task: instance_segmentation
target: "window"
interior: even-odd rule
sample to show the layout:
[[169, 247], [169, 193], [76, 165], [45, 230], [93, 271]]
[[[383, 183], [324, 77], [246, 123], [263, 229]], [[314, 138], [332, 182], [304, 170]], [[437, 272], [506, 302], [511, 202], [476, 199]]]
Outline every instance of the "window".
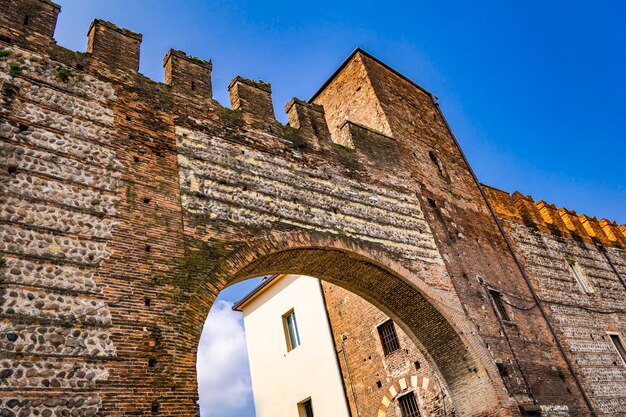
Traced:
[[626, 349], [621, 338], [618, 334], [609, 334], [611, 340], [614, 346], [614, 347], [620, 356], [624, 364], [626, 364]]
[[416, 398], [414, 392], [411, 392], [398, 398], [401, 411], [402, 417], [420, 417], [419, 409], [418, 408]]
[[397, 336], [394, 325], [392, 321], [393, 320], [389, 320], [379, 326], [378, 327], [378, 331], [381, 341], [385, 356], [401, 348]]
[[284, 327], [287, 346], [288, 352], [294, 349], [300, 345], [300, 341], [296, 319], [295, 312], [291, 310], [283, 316], [283, 327]]
[[493, 302], [494, 308], [501, 319], [505, 321], [511, 321], [511, 320], [505, 307], [501, 292], [494, 289], [489, 289], [489, 293]]
[[299, 413], [300, 417], [312, 417], [314, 416], [313, 411], [311, 399], [310, 398], [298, 404]]
[[586, 279], [584, 275], [581, 271], [576, 261], [569, 260], [568, 265], [571, 273], [583, 291], [587, 293], [592, 293], [593, 291]]

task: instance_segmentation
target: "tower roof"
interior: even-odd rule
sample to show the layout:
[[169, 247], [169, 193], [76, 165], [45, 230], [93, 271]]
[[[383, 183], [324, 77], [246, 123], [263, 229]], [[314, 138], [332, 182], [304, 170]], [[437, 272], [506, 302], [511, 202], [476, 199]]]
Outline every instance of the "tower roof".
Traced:
[[432, 93], [409, 78], [366, 51], [359, 47], [356, 47], [353, 51], [341, 64], [322, 85], [312, 96], [309, 100], [311, 104], [326, 88], [347, 65], [359, 54], [367, 58], [376, 62], [392, 73], [408, 82], [417, 88], [429, 95], [433, 96]]

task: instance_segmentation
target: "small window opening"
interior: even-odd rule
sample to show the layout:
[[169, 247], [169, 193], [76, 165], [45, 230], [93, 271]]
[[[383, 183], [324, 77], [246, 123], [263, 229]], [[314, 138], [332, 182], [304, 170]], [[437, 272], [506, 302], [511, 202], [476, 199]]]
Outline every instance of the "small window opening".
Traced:
[[298, 329], [295, 313], [293, 310], [291, 310], [284, 315], [283, 316], [283, 324], [287, 346], [288, 351], [293, 350], [301, 344]]
[[431, 160], [435, 165], [437, 168], [440, 174], [440, 175], [444, 175], [444, 172], [443, 167], [439, 159], [433, 151], [429, 151], [429, 156]]
[[29, 26], [29, 17], [27, 14], [24, 18], [23, 24], [27, 26], [28, 24]]
[[10, 163], [7, 168], [8, 174], [11, 175], [15, 175], [17, 172], [17, 164], [13, 163]]
[[507, 311], [504, 304], [505, 304], [501, 292], [494, 289], [490, 289], [489, 291], [493, 304], [495, 310], [501, 319], [505, 321], [511, 321], [511, 320]]
[[377, 388], [382, 388], [382, 383], [379, 379], [377, 382], [376, 380], [376, 384]]
[[194, 91], [196, 87], [195, 82], [193, 81], [191, 81], [191, 90]]
[[153, 402], [151, 405], [151, 411], [152, 413], [156, 413], [160, 411], [160, 404], [156, 402]]
[[496, 366], [501, 376], [505, 377], [509, 376], [509, 373], [504, 363], [500, 362], [496, 362]]
[[19, 123], [18, 128], [20, 133], [27, 131], [29, 128], [29, 126], [27, 124]]
[[609, 334], [609, 336], [614, 347], [621, 358], [622, 359], [622, 363], [626, 365], [626, 349], [623, 342], [621, 338], [618, 334]]
[[150, 245], [146, 245], [145, 247], [145, 251], [147, 252], [151, 252], [151, 247]]
[[149, 204], [151, 202], [151, 198], [147, 197], [144, 197], [143, 200], [144, 204]]
[[400, 406], [401, 412], [402, 417], [420, 417], [420, 415], [416, 399], [414, 391], [400, 397], [398, 401]]
[[[519, 405], [518, 408], [520, 411], [522, 416], [539, 416], [542, 414], [539, 408], [534, 405], [525, 404], [527, 405], [522, 404], [524, 405]], [[569, 389], [568, 387], [568, 392], [570, 392]]]
[[569, 259], [568, 264], [570, 272], [575, 279], [579, 286], [584, 292], [588, 293], [592, 293], [593, 291], [586, 278], [582, 272], [577, 262]]
[[395, 327], [392, 320], [389, 320], [379, 326], [378, 327], [378, 331], [381, 342], [385, 356], [393, 352], [400, 349], [400, 346]]
[[314, 417], [313, 410], [311, 399], [308, 399], [298, 404], [298, 409], [300, 417]]
[[77, 63], [75, 66], [76, 69], [80, 71], [83, 71], [84, 69], [84, 65], [80, 63]]
[[149, 297], [145, 297], [144, 300], [145, 306], [151, 306], [151, 299]]
[[416, 370], [419, 370], [421, 367], [421, 365], [419, 361], [415, 361], [414, 364]]
[[157, 363], [157, 359], [155, 358], [149, 358], [148, 365], [148, 366], [152, 368], [156, 367]]

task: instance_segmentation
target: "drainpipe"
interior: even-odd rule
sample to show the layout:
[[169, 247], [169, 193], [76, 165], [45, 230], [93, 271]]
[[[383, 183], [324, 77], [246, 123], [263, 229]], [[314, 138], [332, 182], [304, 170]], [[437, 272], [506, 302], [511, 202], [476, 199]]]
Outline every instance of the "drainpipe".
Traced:
[[[355, 408], [356, 417], [360, 417], [356, 396], [352, 383], [350, 372], [346, 358], [344, 342], [347, 338], [347, 335], [342, 335], [341, 346], [341, 351], [336, 351], [337, 354], [341, 352], [343, 357], [344, 362], [347, 375], [347, 379], [351, 392]], [[327, 303], [321, 280], [318, 279], [319, 286], [323, 301], [327, 323], [331, 333], [331, 337], [333, 341], [333, 345], [335, 348], [334, 333], [328, 311]], [[348, 414], [353, 415], [350, 408], [347, 394], [345, 384], [342, 384], [344, 394], [348, 407]], [[342, 381], [344, 380], [343, 375], [338, 356], [335, 355], [336, 362]]]
[[619, 272], [609, 256], [608, 252], [607, 252], [605, 247], [600, 243], [597, 244], [598, 251], [602, 253], [614, 272], [626, 290], [626, 282]]
[[516, 254], [511, 242], [508, 237], [493, 207], [487, 197], [479, 181], [450, 126], [441, 109], [435, 96], [430, 93], [430, 98], [437, 109], [445, 125], [461, 155], [462, 158], [477, 186], [479, 191], [485, 202], [504, 240], [506, 245], [512, 256], [542, 316], [548, 326], [556, 345], [565, 361], [569, 371], [573, 378], [582, 396], [591, 416], [597, 416], [590, 399], [583, 387], [582, 383], [575, 370], [572, 362], [568, 356], [559, 338], [556, 330], [552, 324], [542, 302], [535, 291], [523, 265]]
[[446, 403], [445, 405], [447, 395], [446, 394], [442, 388], [439, 378], [436, 373], [435, 375], [434, 373], [435, 380], [437, 383], [442, 400], [443, 415], [447, 417]]
[[344, 340], [348, 339], [346, 335], [342, 335], [341, 348], [342, 346], [341, 351], [344, 362], [346, 369], [348, 382], [350, 387], [355, 407], [356, 417], [360, 417], [360, 413], [359, 413], [357, 400], [355, 391], [352, 383], [351, 376], [346, 357]]

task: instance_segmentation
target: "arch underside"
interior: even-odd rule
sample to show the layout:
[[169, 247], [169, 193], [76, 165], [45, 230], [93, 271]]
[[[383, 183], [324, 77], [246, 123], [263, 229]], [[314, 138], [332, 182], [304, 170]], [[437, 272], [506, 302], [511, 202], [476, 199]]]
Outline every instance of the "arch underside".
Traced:
[[464, 316], [435, 299], [435, 294], [426, 295], [426, 283], [419, 289], [406, 275], [411, 273], [395, 265], [381, 253], [370, 253], [365, 249], [355, 247], [351, 244], [337, 244], [338, 239], [325, 237], [322, 245], [317, 238], [315, 242], [303, 242], [300, 235], [295, 244], [292, 239], [280, 240], [292, 243], [267, 245], [268, 239], [246, 244], [246, 248], [235, 251], [226, 261], [227, 268], [218, 274], [212, 274], [215, 279], [221, 275], [230, 284], [252, 277], [271, 274], [296, 274], [312, 276], [342, 287], [366, 299], [394, 320], [409, 336], [429, 359], [448, 387], [453, 403], [459, 415], [468, 416], [501, 415], [508, 397], [502, 395], [501, 382], [495, 379], [492, 370], [487, 369], [489, 362], [483, 345], [471, 335], [471, 328]]

